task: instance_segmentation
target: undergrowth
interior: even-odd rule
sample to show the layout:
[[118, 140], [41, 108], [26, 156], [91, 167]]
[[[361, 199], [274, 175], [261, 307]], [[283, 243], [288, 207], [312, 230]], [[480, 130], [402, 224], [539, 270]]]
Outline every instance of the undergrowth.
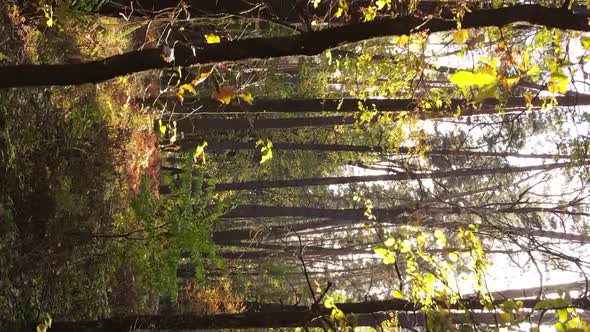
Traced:
[[[0, 90], [0, 331], [4, 320], [31, 322], [49, 313], [56, 319], [89, 319], [110, 316], [117, 300], [113, 293], [113, 285], [130, 283], [131, 275], [124, 273], [127, 262], [120, 255], [120, 244], [95, 234], [112, 234], [115, 217], [127, 211], [137, 192], [140, 178], [146, 173], [155, 182], [158, 178], [158, 152], [155, 137], [151, 131], [152, 116], [127, 103], [137, 92], [142, 76], [113, 80], [102, 84], [71, 87], [29, 88]], [[0, 64], [39, 63], [69, 63], [102, 57], [127, 50], [131, 43], [132, 23], [106, 18], [84, 20], [82, 16], [56, 16], [54, 24], [49, 28], [42, 11], [30, 11], [26, 15], [16, 1], [0, 1]]]

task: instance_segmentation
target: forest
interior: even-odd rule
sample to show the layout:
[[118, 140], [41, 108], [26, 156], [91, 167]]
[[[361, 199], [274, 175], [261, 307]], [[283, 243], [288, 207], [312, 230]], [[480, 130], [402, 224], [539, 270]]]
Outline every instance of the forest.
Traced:
[[590, 2], [573, 0], [4, 0], [0, 1], [0, 332], [94, 332], [231, 330], [236, 331], [409, 331], [416, 332], [527, 331], [590, 332], [590, 63]]

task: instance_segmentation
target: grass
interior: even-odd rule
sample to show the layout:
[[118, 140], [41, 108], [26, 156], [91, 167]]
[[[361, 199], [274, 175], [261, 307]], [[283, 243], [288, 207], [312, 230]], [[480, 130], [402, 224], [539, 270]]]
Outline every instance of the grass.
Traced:
[[[0, 90], [0, 318], [33, 322], [48, 312], [56, 319], [88, 319], [111, 315], [118, 302], [132, 298], [128, 293], [136, 291], [130, 285], [134, 272], [129, 270], [118, 254], [122, 248], [115, 242], [98, 239], [94, 235], [112, 232], [113, 221], [128, 215], [129, 205], [139, 187], [140, 180], [144, 173], [158, 181], [158, 149], [152, 129], [153, 116], [145, 113], [128, 103], [141, 86], [141, 75], [109, 81], [98, 85]], [[56, 11], [55, 24], [49, 28], [42, 13], [22, 17], [16, 1], [1, 1], [0, 6], [0, 65], [24, 63], [66, 63], [99, 58], [127, 50], [131, 44], [131, 36], [134, 26], [114, 19], [91, 19]], [[137, 301], [123, 306], [140, 306]]]

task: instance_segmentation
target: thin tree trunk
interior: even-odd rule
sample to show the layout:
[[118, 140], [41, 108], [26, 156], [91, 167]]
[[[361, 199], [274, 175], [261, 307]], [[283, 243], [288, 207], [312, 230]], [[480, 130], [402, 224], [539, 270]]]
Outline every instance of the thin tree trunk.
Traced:
[[[391, 148], [380, 146], [357, 145], [337, 144], [305, 143], [282, 143], [273, 141], [272, 151], [282, 150], [295, 151], [345, 152], [357, 152], [380, 153], [391, 155], [394, 154], [409, 154], [415, 150], [407, 147]], [[469, 156], [505, 158], [509, 157], [520, 158], [543, 159], [572, 159], [572, 155], [558, 154], [526, 154], [514, 152], [493, 152], [469, 150], [437, 149], [433, 149], [426, 152], [425, 155], [448, 156]], [[256, 142], [215, 142], [207, 141], [207, 151], [212, 152], [217, 152], [225, 150], [257, 150]], [[197, 146], [201, 145], [205, 141], [202, 139], [192, 139], [188, 138], [180, 140], [176, 145], [168, 145], [163, 149], [170, 151], [193, 152]]]
[[[255, 205], [238, 205], [220, 217], [227, 218], [296, 217], [345, 219], [350, 220], [365, 219], [366, 208], [338, 209], [319, 208], [309, 207], [275, 206]], [[430, 215], [443, 214], [517, 214], [545, 213], [571, 215], [588, 216], [588, 213], [567, 211], [568, 206], [554, 208], [536, 207], [520, 207], [499, 208], [495, 209], [491, 208], [467, 207], [437, 207], [421, 206], [416, 204], [411, 206], [402, 206], [390, 208], [375, 208], [371, 209], [372, 214], [378, 219], [385, 220], [395, 219], [403, 214], [408, 214], [421, 213]]]
[[[185, 97], [183, 103], [179, 103], [177, 96], [164, 98], [152, 98], [137, 101], [147, 104], [152, 104], [158, 102], [172, 102], [176, 104], [175, 113], [185, 113], [198, 114], [204, 112], [225, 113], [301, 113], [324, 112], [344, 113], [359, 112], [359, 102], [370, 109], [374, 106], [379, 111], [415, 111], [428, 114], [435, 113], [448, 113], [448, 109], [453, 111], [460, 107], [467, 114], [478, 114], [477, 111], [489, 111], [497, 114], [496, 106], [501, 106], [506, 109], [517, 108], [526, 110], [527, 104], [524, 97], [508, 97], [506, 101], [501, 101], [495, 98], [489, 98], [482, 101], [480, 107], [475, 107], [466, 99], [453, 99], [449, 102], [444, 102], [439, 108], [433, 105], [431, 109], [424, 109], [420, 107], [422, 101], [418, 99], [357, 99], [353, 98], [335, 99], [281, 99], [255, 98], [252, 104], [245, 103], [226, 105], [210, 99], [196, 99], [192, 97]], [[571, 96], [555, 96], [559, 105], [590, 105], [590, 96], [586, 95]], [[536, 97], [530, 101], [531, 105], [537, 108], [545, 104], [543, 99]]]
[[[358, 117], [347, 115], [345, 116], [296, 117], [292, 118], [235, 118], [231, 119], [223, 118], [198, 118], [188, 117], [181, 120], [176, 123], [177, 130], [186, 133], [190, 133], [196, 130], [219, 129], [231, 129], [233, 130], [246, 129], [254, 130], [259, 129], [279, 129], [309, 127], [321, 127], [341, 125], [351, 125], [359, 122]], [[448, 110], [446, 111], [441, 109], [427, 112], [416, 112], [412, 114], [423, 120], [428, 119], [447, 118], [452, 116]], [[491, 115], [500, 113], [494, 108], [464, 110], [460, 116]], [[387, 112], [379, 112], [369, 121], [372, 123], [377, 122], [380, 118], [388, 116], [395, 116], [395, 113]], [[528, 110], [525, 108], [508, 110], [508, 112], [515, 111], [523, 112]]]
[[[465, 169], [460, 169], [448, 171], [434, 171], [426, 173], [416, 173], [412, 174], [408, 173], [379, 175], [336, 177], [308, 178], [280, 180], [264, 180], [227, 183], [219, 183], [215, 185], [215, 191], [240, 190], [258, 190], [274, 188], [280, 188], [331, 185], [384, 181], [397, 181], [427, 179], [439, 179], [453, 177], [480, 176], [502, 174], [510, 174], [541, 170], [547, 171], [571, 166], [575, 166], [575, 164], [565, 162], [563, 163], [555, 163], [544, 165], [525, 166], [521, 167], [508, 166], [503, 168]], [[585, 162], [580, 165], [586, 165], [589, 163]]]
[[[52, 85], [66, 85], [101, 82], [120, 76], [152, 69], [169, 67], [243, 60], [255, 58], [263, 59], [299, 55], [311, 56], [320, 54], [328, 49], [373, 38], [414, 33], [421, 31], [438, 32], [455, 30], [458, 22], [452, 17], [446, 18], [406, 16], [397, 18], [390, 18], [283, 37], [247, 39], [215, 44], [208, 44], [197, 48], [179, 44], [174, 47], [174, 61], [166, 48], [148, 49], [126, 53], [95, 61], [77, 64], [39, 65], [21, 65], [0, 67], [0, 88]], [[590, 31], [587, 15], [576, 14], [564, 9], [552, 8], [536, 5], [516, 5], [497, 9], [483, 10], [474, 10], [465, 14], [461, 23], [463, 29], [490, 27], [498, 27], [517, 22], [527, 22], [551, 28], [565, 29], [581, 31]]]
[[291, 118], [269, 119], [194, 119], [188, 118], [176, 123], [176, 128], [183, 133], [190, 133], [199, 130], [224, 129], [240, 130], [241, 129], [281, 129], [307, 127], [320, 127], [342, 125], [349, 125], [357, 123], [357, 118], [350, 116], [328, 116], [324, 117], [309, 117]]
[[[221, 217], [228, 218], [297, 217], [323, 218], [339, 220], [349, 220], [356, 223], [362, 223], [366, 220], [365, 209], [330, 209], [303, 207], [290, 207], [247, 205], [242, 205], [231, 210]], [[400, 207], [387, 209], [372, 209], [372, 213], [378, 222], [404, 225], [409, 223], [405, 215], [421, 212], [428, 215], [441, 214], [456, 214], [475, 213], [490, 214], [505, 213], [512, 214], [547, 213], [570, 213], [561, 209], [529, 208], [483, 209], [457, 208]], [[510, 227], [481, 224], [479, 229], [492, 232], [499, 230], [519, 236], [535, 236], [577, 242], [590, 242], [590, 235], [567, 233], [521, 227]], [[420, 226], [455, 230], [461, 227], [468, 227], [466, 223], [456, 222], [425, 221]]]
[[[311, 222], [300, 223], [284, 226], [277, 227], [275, 226], [267, 228], [268, 232], [261, 233], [260, 237], [265, 238], [269, 237], [273, 239], [279, 238], [290, 232], [297, 232], [319, 228], [323, 228], [333, 226], [352, 225], [351, 221], [343, 220], [335, 220], [332, 219], [328, 220], [314, 220]], [[244, 240], [250, 240], [258, 233], [256, 230], [248, 229], [231, 229], [233, 230], [216, 231], [212, 233], [212, 238], [215, 243], [219, 245], [231, 245]]]

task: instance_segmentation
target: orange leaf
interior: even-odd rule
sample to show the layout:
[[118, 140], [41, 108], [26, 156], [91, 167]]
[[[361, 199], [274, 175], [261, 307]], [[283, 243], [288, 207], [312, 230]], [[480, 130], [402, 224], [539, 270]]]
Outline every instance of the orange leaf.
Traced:
[[237, 92], [235, 88], [234, 87], [229, 85], [226, 85], [221, 87], [217, 90], [213, 91], [211, 95], [211, 98], [216, 100], [224, 104], [230, 104], [232, 99], [236, 96]]

